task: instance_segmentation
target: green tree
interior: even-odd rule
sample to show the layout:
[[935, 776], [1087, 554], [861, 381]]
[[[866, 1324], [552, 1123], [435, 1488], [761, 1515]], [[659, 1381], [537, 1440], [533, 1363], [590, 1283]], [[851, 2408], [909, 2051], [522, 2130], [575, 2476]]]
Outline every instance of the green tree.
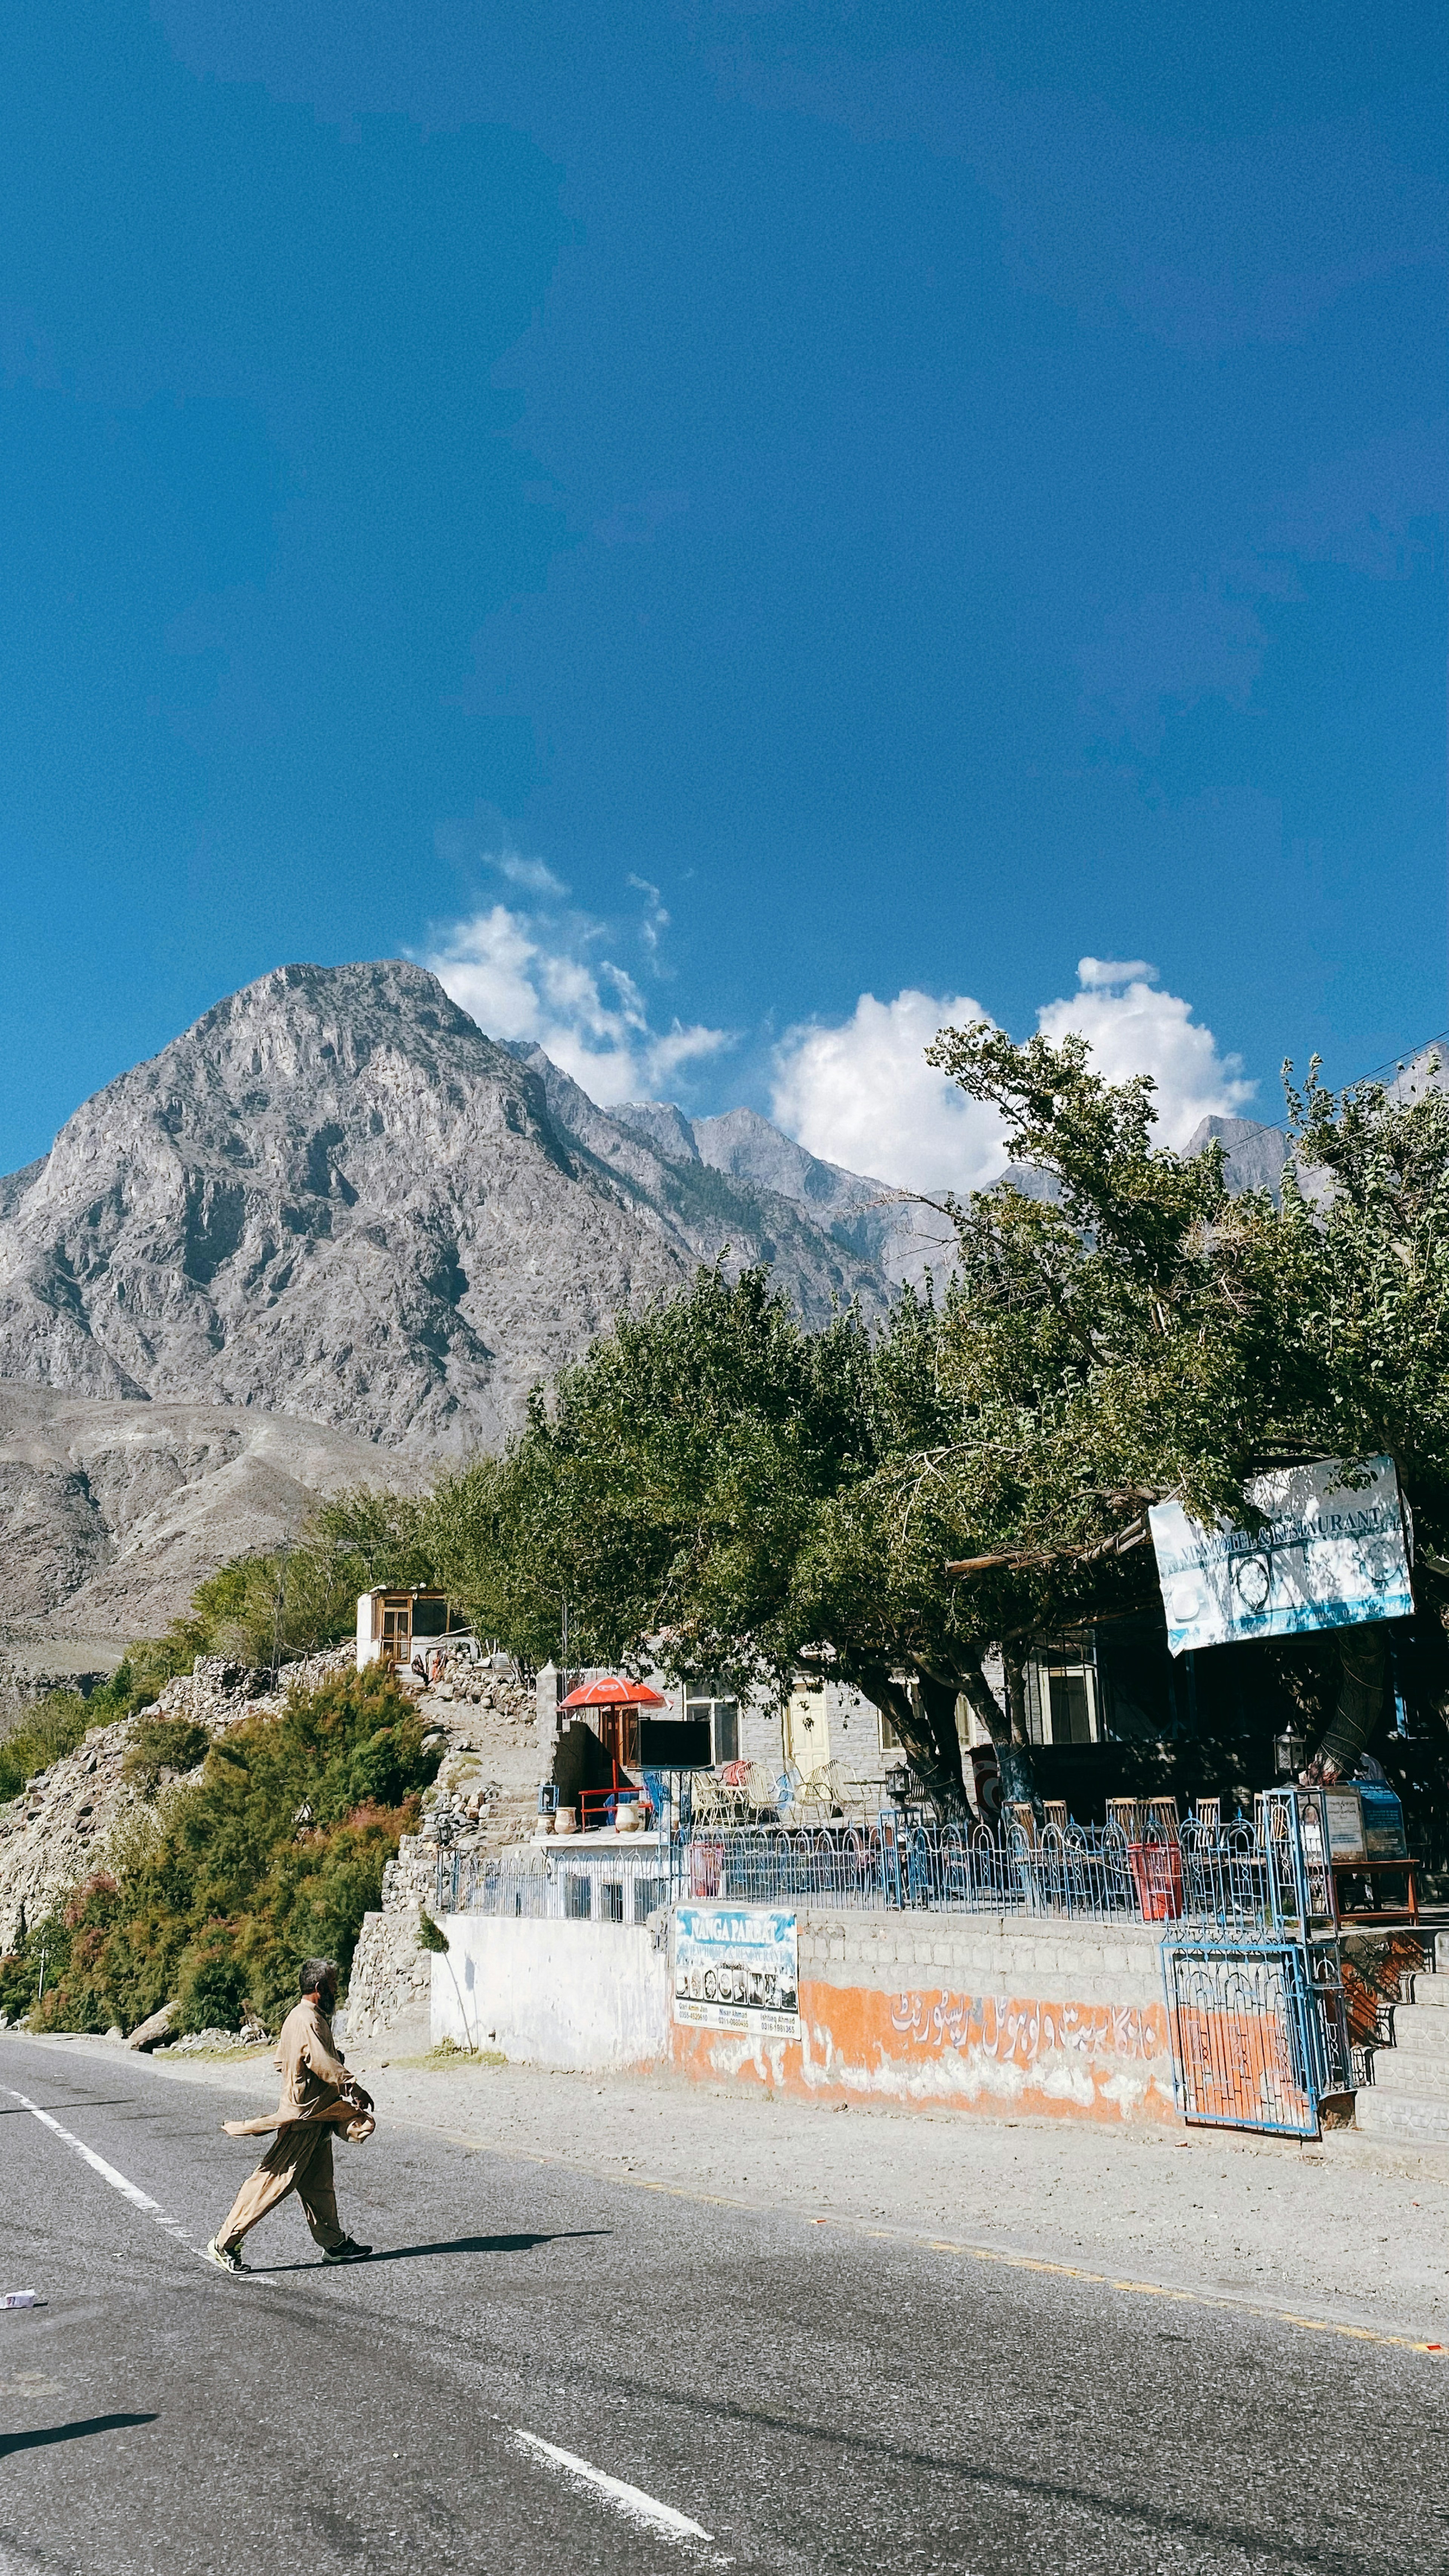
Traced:
[[800, 1678], [853, 1682], [890, 1715], [915, 1764], [946, 1808], [962, 1796], [955, 1705], [963, 1692], [999, 1748], [1007, 1791], [1029, 1792], [1024, 1669], [1034, 1646], [1072, 1626], [1156, 1601], [1146, 1509], [1171, 1494], [1199, 1516], [1254, 1517], [1246, 1483], [1266, 1467], [1331, 1453], [1353, 1463], [1385, 1448], [1396, 1454], [1433, 1554], [1449, 1550], [1449, 1108], [1438, 1093], [1408, 1104], [1373, 1090], [1288, 1092], [1296, 1154], [1280, 1195], [1228, 1193], [1219, 1149], [1186, 1158], [1155, 1142], [1152, 1082], [1107, 1083], [1081, 1040], [1014, 1042], [981, 1024], [940, 1033], [931, 1058], [999, 1116], [1015, 1176], [957, 1206], [957, 1263], [939, 1298], [906, 1296], [874, 1337], [852, 1313], [811, 1336], [761, 1274], [702, 1273], [687, 1293], [617, 1327], [533, 1406], [510, 1454], [445, 1480], [435, 1500], [442, 1577], [480, 1621], [534, 1661], [559, 1652], [562, 1602], [574, 1657], [636, 1667], [651, 1653], [673, 1672], [721, 1671], [739, 1686], [783, 1690]]

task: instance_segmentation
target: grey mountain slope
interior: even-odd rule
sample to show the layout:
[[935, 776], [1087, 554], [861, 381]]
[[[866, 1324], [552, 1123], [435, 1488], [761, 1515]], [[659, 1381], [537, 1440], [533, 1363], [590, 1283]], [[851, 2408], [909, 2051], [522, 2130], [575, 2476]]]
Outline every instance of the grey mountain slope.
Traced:
[[952, 1237], [947, 1221], [920, 1201], [882, 1181], [860, 1175], [816, 1157], [748, 1107], [691, 1122], [674, 1104], [638, 1103], [615, 1107], [610, 1118], [646, 1135], [681, 1162], [695, 1160], [733, 1179], [794, 1203], [843, 1250], [879, 1269], [893, 1284], [919, 1283], [929, 1267], [941, 1274], [950, 1264]]
[[1189, 1156], [1200, 1152], [1212, 1141], [1223, 1145], [1227, 1183], [1232, 1192], [1264, 1188], [1276, 1197], [1282, 1186], [1282, 1173], [1288, 1157], [1288, 1140], [1284, 1130], [1255, 1122], [1212, 1115], [1203, 1118], [1194, 1130], [1184, 1150]]
[[47, 1155], [0, 1192], [0, 1377], [92, 1396], [254, 1407], [340, 1427], [387, 1446], [434, 1452], [497, 1445], [518, 1422], [528, 1387], [580, 1353], [615, 1313], [676, 1287], [729, 1243], [734, 1264], [765, 1256], [814, 1321], [836, 1293], [882, 1307], [887, 1283], [784, 1201], [748, 1193], [701, 1167], [691, 1193], [671, 1163], [567, 1087], [570, 1125], [554, 1118], [567, 1078], [487, 1038], [422, 968], [389, 961], [329, 968], [286, 966], [219, 1004], [182, 1037], [81, 1106]]
[[788, 1286], [808, 1322], [823, 1323], [834, 1300], [859, 1298], [866, 1313], [883, 1313], [890, 1297], [889, 1280], [874, 1254], [800, 1202], [793, 1192], [778, 1189], [750, 1174], [723, 1169], [693, 1147], [697, 1128], [672, 1104], [643, 1104], [647, 1118], [617, 1110], [604, 1112], [539, 1048], [519, 1044], [515, 1051], [540, 1079], [555, 1128], [578, 1154], [640, 1193], [647, 1204], [682, 1237], [697, 1259], [711, 1259], [728, 1243], [735, 1264], [762, 1259], [772, 1264], [780, 1284]]
[[269, 1548], [295, 1534], [322, 1495], [344, 1487], [383, 1482], [414, 1491], [425, 1481], [421, 1465], [345, 1433], [251, 1408], [103, 1400], [0, 1382], [0, 1547], [4, 1548], [6, 1620], [33, 1623], [32, 1637], [79, 1636], [119, 1640], [156, 1633], [187, 1606], [195, 1586], [230, 1556]]

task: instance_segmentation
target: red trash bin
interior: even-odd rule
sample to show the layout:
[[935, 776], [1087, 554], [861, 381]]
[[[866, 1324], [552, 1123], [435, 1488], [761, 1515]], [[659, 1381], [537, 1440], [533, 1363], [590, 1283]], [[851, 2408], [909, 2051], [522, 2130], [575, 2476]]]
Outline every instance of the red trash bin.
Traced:
[[1180, 1845], [1172, 1843], [1136, 1843], [1129, 1845], [1127, 1857], [1142, 1919], [1149, 1922], [1180, 1918], [1184, 1911], [1182, 1859]]

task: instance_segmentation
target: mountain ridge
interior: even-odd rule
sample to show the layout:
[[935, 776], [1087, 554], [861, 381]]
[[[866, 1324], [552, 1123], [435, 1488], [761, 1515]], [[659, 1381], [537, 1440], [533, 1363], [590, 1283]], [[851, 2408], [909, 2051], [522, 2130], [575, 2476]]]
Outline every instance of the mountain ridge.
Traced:
[[529, 1387], [578, 1355], [615, 1314], [682, 1287], [702, 1261], [769, 1262], [810, 1323], [855, 1297], [869, 1314], [884, 1313], [893, 1285], [876, 1263], [761, 1182], [674, 1157], [597, 1108], [541, 1051], [489, 1039], [423, 967], [388, 960], [337, 967], [283, 966], [216, 1004], [176, 1040], [81, 1104], [45, 1156], [0, 1183], [0, 1378], [118, 1402], [174, 1400], [259, 1408], [335, 1427], [389, 1448], [445, 1454], [498, 1445], [518, 1423]]

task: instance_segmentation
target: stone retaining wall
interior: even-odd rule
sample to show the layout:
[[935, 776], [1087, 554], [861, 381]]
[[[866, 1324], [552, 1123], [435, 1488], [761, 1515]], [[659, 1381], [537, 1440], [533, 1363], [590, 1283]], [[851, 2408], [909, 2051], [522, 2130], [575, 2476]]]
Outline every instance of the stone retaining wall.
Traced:
[[1056, 1923], [990, 1916], [955, 1917], [810, 1912], [799, 1915], [801, 2041], [784, 2041], [671, 2025], [671, 2055], [676, 2068], [700, 2080], [736, 2079], [833, 2103], [868, 2099], [981, 2113], [1177, 2123], [1157, 1929], [1146, 1925]]
[[348, 2035], [350, 2040], [377, 2038], [411, 2015], [428, 2015], [430, 2000], [430, 1953], [419, 1945], [417, 1910], [401, 1914], [370, 1912], [365, 1915], [348, 1976], [346, 2002]]

